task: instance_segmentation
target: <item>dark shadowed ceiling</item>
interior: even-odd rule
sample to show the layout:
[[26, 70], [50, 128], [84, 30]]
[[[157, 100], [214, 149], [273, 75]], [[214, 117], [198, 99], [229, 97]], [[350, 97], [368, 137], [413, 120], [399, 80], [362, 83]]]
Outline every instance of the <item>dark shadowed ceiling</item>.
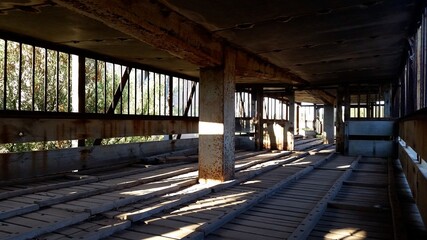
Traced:
[[[244, 1], [222, 0], [160, 0], [163, 5], [205, 28], [214, 35], [224, 39], [234, 46], [255, 54], [269, 62], [303, 79], [310, 84], [315, 86], [354, 82], [361, 83], [369, 82], [390, 81], [398, 76], [402, 60], [405, 54], [408, 32], [413, 27], [417, 7], [422, 1], [410, 0], [345, 0], [323, 1], [301, 0], [286, 1], [282, 0], [250, 0]], [[13, 33], [89, 51], [198, 78], [200, 67], [185, 60], [153, 47], [103, 23], [58, 5], [49, 0], [21, 0], [9, 1], [0, 1], [0, 28], [3, 36]], [[268, 80], [260, 79], [257, 83], [268, 84]], [[238, 83], [245, 83], [245, 79], [240, 79]]]
[[405, 47], [408, 28], [412, 20], [412, 15], [414, 11], [414, 1], [401, 0], [395, 1], [353, 0], [320, 1], [304, 0], [293, 1], [273, 0], [232, 1], [228, 0], [207, 1], [193, 0], [164, 0], [169, 6], [182, 14], [235, 44], [268, 59], [273, 63], [283, 68], [287, 68], [309, 82], [317, 82], [375, 80], [388, 80], [394, 78], [398, 73]]

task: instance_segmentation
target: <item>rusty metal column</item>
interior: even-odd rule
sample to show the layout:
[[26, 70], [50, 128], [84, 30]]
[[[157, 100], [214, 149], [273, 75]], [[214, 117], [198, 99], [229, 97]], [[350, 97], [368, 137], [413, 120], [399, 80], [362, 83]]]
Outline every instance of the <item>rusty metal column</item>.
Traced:
[[234, 51], [227, 51], [225, 59], [225, 66], [223, 67], [201, 69], [200, 76], [200, 105], [199, 128], [199, 183], [223, 182], [234, 178], [234, 158], [235, 144], [234, 140], [235, 130], [235, 63], [236, 55]]
[[332, 105], [325, 105], [324, 108], [324, 120], [323, 118], [324, 124], [324, 132], [326, 135], [324, 141], [325, 143], [329, 144], [333, 144], [334, 142], [334, 106]]

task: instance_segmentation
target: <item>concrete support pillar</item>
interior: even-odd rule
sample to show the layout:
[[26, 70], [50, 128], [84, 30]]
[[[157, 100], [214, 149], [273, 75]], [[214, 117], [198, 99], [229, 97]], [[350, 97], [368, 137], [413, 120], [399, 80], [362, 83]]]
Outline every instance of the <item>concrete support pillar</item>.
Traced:
[[262, 150], [263, 148], [263, 99], [264, 99], [262, 87], [255, 87], [253, 93], [254, 94], [253, 99], [256, 99], [256, 103], [255, 124], [255, 149], [258, 150]]
[[390, 83], [389, 85], [387, 85], [383, 86], [384, 106], [384, 116], [385, 118], [389, 118], [392, 117], [392, 103], [391, 105], [392, 99], [392, 87]]
[[296, 114], [295, 118], [296, 117], [294, 125], [295, 126], [294, 129], [294, 134], [295, 134], [299, 135], [300, 133], [300, 127], [301, 129], [300, 122], [300, 106], [298, 103], [295, 108], [296, 108]]
[[226, 54], [224, 67], [210, 68], [201, 69], [200, 76], [200, 105], [199, 128], [199, 183], [223, 182], [234, 178], [234, 160], [235, 142], [234, 140], [235, 130], [235, 62], [236, 56], [235, 52], [229, 51]]
[[333, 144], [334, 142], [334, 106], [332, 105], [325, 105], [324, 108], [324, 134], [326, 135], [324, 141], [328, 144]]
[[344, 101], [343, 103], [344, 88], [340, 87], [337, 90], [337, 94], [336, 115], [336, 151], [342, 153], [344, 153], [344, 128], [343, 113], [343, 109]]
[[344, 122], [350, 120], [351, 101], [351, 95], [349, 91], [349, 87], [347, 86], [345, 86], [344, 93], [345, 94], [344, 99]]
[[285, 127], [284, 132], [285, 133], [284, 140], [284, 149], [290, 151], [294, 150], [294, 134], [295, 114], [295, 94], [293, 91], [288, 97], [289, 101], [288, 116], [288, 121]]
[[313, 121], [312, 126], [313, 124], [313, 129], [315, 132], [319, 132], [320, 128], [319, 130], [317, 125], [318, 113], [318, 109], [316, 104], [314, 104], [313, 107]]

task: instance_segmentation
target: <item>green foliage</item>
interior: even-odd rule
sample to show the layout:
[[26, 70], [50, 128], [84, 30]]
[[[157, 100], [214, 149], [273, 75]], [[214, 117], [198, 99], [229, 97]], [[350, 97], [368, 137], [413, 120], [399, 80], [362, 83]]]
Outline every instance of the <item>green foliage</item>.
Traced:
[[[59, 112], [68, 112], [77, 109], [71, 109], [74, 94], [73, 90], [73, 83], [71, 55], [64, 53], [10, 41], [0, 40], [0, 110], [36, 111]], [[126, 68], [120, 65], [86, 58], [85, 103], [85, 113], [105, 113], [111, 105], [115, 93], [120, 84], [122, 75]], [[157, 98], [164, 98], [165, 90], [165, 79], [157, 79], [156, 84], [152, 84], [155, 73], [133, 69], [127, 85], [123, 86], [122, 97], [115, 108], [114, 114], [160, 114], [160, 107], [166, 107], [166, 102], [162, 105], [153, 98], [157, 93]], [[16, 152], [57, 149], [71, 147], [71, 140], [65, 141], [54, 141], [27, 143], [10, 143], [0, 145], [0, 152]], [[160, 140], [162, 136], [137, 136], [133, 137], [105, 139], [101, 144], [116, 144]], [[94, 140], [86, 139], [86, 145], [90, 146]]]

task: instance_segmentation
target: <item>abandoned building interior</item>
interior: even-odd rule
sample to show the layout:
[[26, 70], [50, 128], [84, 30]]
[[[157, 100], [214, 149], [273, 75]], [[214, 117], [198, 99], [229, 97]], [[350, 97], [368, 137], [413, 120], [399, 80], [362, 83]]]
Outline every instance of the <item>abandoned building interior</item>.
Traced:
[[344, 1], [218, 0], [3, 0], [0, 6], [0, 239], [153, 239], [399, 239], [427, 239], [427, 12], [425, 0], [348, 0]]

